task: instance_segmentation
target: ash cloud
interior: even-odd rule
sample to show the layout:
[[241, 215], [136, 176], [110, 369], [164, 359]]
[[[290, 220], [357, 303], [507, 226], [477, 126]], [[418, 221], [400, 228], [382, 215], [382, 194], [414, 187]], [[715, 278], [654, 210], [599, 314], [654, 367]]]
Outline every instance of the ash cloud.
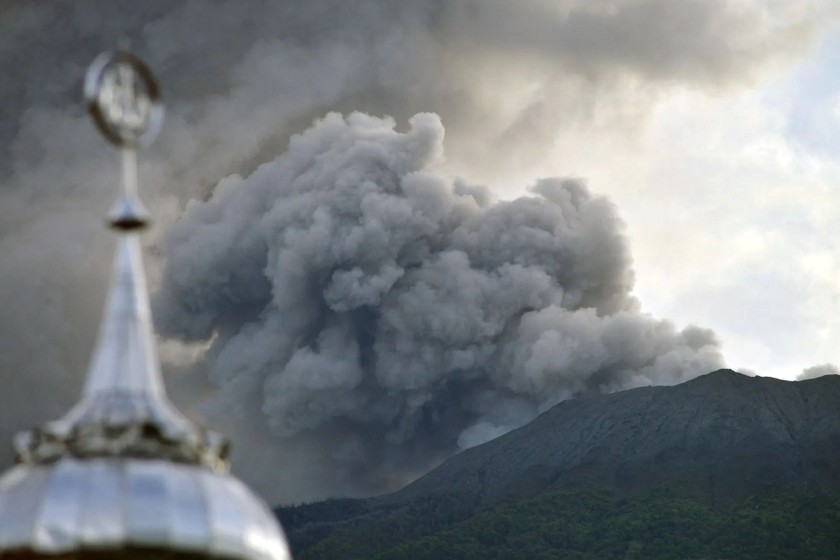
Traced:
[[[163, 263], [156, 246], [190, 200], [210, 198], [221, 178], [239, 174], [251, 181], [258, 166], [284, 149], [290, 135], [331, 110], [392, 114], [400, 123], [421, 111], [435, 111], [447, 124], [447, 167], [482, 183], [494, 177], [521, 176], [545, 154], [557, 136], [591, 128], [630, 133], [664, 92], [684, 88], [712, 91], [744, 85], [805, 52], [827, 25], [825, 2], [814, 0], [783, 6], [765, 1], [573, 0], [562, 2], [473, 0], [394, 2], [379, 0], [261, 0], [36, 2], [9, 0], [0, 3], [0, 108], [0, 362], [5, 387], [0, 396], [0, 440], [62, 412], [76, 396], [95, 335], [109, 271], [111, 239], [99, 226], [118, 179], [117, 160], [94, 131], [79, 105], [81, 77], [93, 57], [125, 36], [161, 78], [167, 104], [167, 122], [157, 143], [141, 159], [142, 196], [158, 220], [147, 241], [153, 287]], [[284, 471], [255, 467], [245, 476], [271, 499], [295, 500], [347, 491], [340, 480], [326, 486], [331, 473], [302, 458], [294, 466], [288, 453], [271, 454], [275, 436], [263, 432], [263, 419], [244, 408], [235, 425], [216, 415], [219, 428], [238, 430], [238, 466], [283, 460]], [[237, 364], [229, 354], [204, 354], [201, 342], [187, 347], [166, 343], [168, 382], [181, 405], [193, 406], [215, 390], [207, 378], [224, 379], [222, 363]], [[371, 306], [398, 281], [396, 268], [371, 271], [362, 264], [338, 277], [324, 302]], [[242, 293], [228, 293], [229, 317], [247, 316], [269, 302], [247, 298], [264, 291], [269, 279], [244, 271], [233, 272]], [[500, 419], [478, 424], [459, 438], [476, 442], [532, 413], [513, 400]], [[492, 215], [490, 194], [466, 185], [453, 185], [449, 198], [469, 200]], [[342, 349], [344, 325], [330, 325], [320, 348]], [[295, 442], [301, 457], [313, 457], [329, 447], [325, 440]], [[363, 449], [336, 436], [332, 446], [344, 457], [363, 456]], [[213, 315], [194, 319], [188, 338], [203, 340]], [[496, 290], [515, 273], [512, 268], [480, 289]], [[610, 293], [594, 295], [578, 285], [579, 295], [607, 304]], [[221, 337], [234, 338], [225, 324], [216, 326]], [[459, 294], [443, 286], [434, 288], [457, 300]], [[247, 372], [234, 381], [245, 386], [252, 379]], [[0, 464], [8, 464], [11, 454], [0, 451]], [[247, 263], [254, 255], [230, 255]], [[306, 355], [296, 360], [303, 372]]]
[[840, 368], [839, 368], [833, 364], [826, 363], [805, 368], [795, 379], [799, 381], [818, 378], [827, 375], [840, 375]]
[[475, 445], [524, 423], [557, 402], [583, 393], [612, 391], [650, 384], [673, 384], [722, 366], [718, 344], [712, 332], [694, 327], [682, 330], [640, 312], [631, 292], [633, 273], [622, 225], [613, 206], [576, 179], [542, 179], [526, 197], [496, 202], [483, 187], [451, 182], [429, 169], [442, 155], [444, 130], [436, 114], [414, 115], [406, 132], [396, 132], [394, 121], [356, 113], [344, 117], [334, 112], [291, 140], [288, 151], [245, 178], [231, 177], [222, 182], [208, 201], [192, 203], [164, 242], [166, 262], [154, 307], [160, 333], [189, 342], [209, 341], [206, 368], [218, 389], [206, 411], [229, 418], [244, 411], [260, 410], [281, 448], [297, 439], [328, 443], [318, 461], [344, 482], [346, 492], [382, 489], [395, 474], [420, 472], [459, 449]]

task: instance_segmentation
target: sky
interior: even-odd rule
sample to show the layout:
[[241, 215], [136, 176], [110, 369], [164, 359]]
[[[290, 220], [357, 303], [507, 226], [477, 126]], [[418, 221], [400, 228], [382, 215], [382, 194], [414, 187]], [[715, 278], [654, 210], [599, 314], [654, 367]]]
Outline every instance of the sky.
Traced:
[[831, 69], [836, 66], [838, 38], [836, 31], [812, 54], [776, 78], [749, 90], [716, 98], [684, 94], [672, 97], [658, 109], [643, 148], [653, 153], [630, 180], [654, 198], [648, 203], [638, 199], [620, 205], [631, 232], [638, 276], [636, 292], [647, 309], [680, 322], [689, 321], [711, 326], [721, 337], [729, 365], [789, 380], [810, 363], [837, 362], [836, 341], [837, 267], [833, 230], [836, 222], [837, 146], [837, 75]]
[[[840, 77], [836, 70], [840, 54], [840, 34], [835, 26], [805, 55], [789, 67], [745, 89], [712, 96], [683, 91], [669, 97], [656, 110], [642, 141], [642, 152], [628, 181], [635, 192], [618, 192], [608, 186], [629, 226], [637, 274], [636, 293], [646, 309], [679, 322], [693, 322], [713, 328], [719, 334], [728, 366], [791, 380], [809, 365], [839, 362], [837, 348], [838, 271], [836, 242], [839, 128]], [[622, 179], [613, 175], [602, 180], [605, 185], [617, 185]], [[592, 177], [597, 171], [588, 169], [581, 174]]]
[[0, 438], [62, 413], [78, 393], [98, 325], [112, 246], [101, 220], [116, 190], [117, 158], [87, 120], [80, 103], [81, 77], [93, 57], [125, 36], [160, 76], [169, 114], [158, 142], [140, 156], [143, 198], [157, 219], [144, 242], [162, 358], [175, 402], [237, 439], [234, 469], [274, 503], [393, 490], [457, 451], [515, 427], [560, 400], [577, 394], [680, 381], [724, 365], [747, 373], [791, 379], [837, 372], [840, 288], [840, 163], [840, 7], [830, 0], [588, 0], [506, 2], [499, 0], [250, 2], [247, 1], [0, 3], [0, 213]]

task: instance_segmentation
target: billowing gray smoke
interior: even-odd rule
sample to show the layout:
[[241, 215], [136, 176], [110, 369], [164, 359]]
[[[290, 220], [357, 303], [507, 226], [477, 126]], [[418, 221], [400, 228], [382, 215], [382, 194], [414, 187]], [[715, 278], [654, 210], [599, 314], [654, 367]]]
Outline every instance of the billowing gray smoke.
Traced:
[[[418, 111], [435, 111], [447, 125], [447, 173], [494, 185], [529, 176], [556, 144], [582, 144], [587, 133], [633, 138], [653, 107], [673, 89], [711, 92], [742, 87], [801, 56], [830, 24], [824, 0], [780, 4], [772, 0], [417, 0], [190, 0], [40, 2], [0, 1], [0, 340], [0, 468], [12, 460], [5, 444], [15, 432], [61, 414], [77, 396], [103, 302], [113, 238], [100, 227], [118, 179], [117, 158], [99, 138], [80, 107], [80, 79], [93, 57], [125, 36], [162, 79], [168, 118], [159, 140], [140, 160], [143, 197], [156, 219], [146, 238], [152, 287], [161, 266], [156, 244], [190, 199], [207, 199], [220, 178], [234, 174], [249, 176], [244, 185], [215, 188], [214, 200], [191, 211], [169, 237], [171, 264], [160, 297], [173, 300], [163, 325], [177, 337], [202, 340], [211, 331], [211, 351], [165, 342], [167, 383], [179, 405], [195, 405], [208, 396], [218, 404], [210, 416], [220, 430], [236, 432], [235, 469], [273, 502], [393, 487], [437, 457], [518, 423], [549, 402], [580, 389], [625, 385], [653, 342], [673, 340], [673, 349], [691, 347], [663, 325], [619, 308], [629, 305], [626, 250], [603, 221], [567, 222], [569, 235], [550, 236], [556, 219], [608, 206], [570, 184], [558, 190], [570, 199], [563, 207], [546, 182], [531, 199], [492, 205], [490, 195], [464, 185], [452, 188], [425, 173], [408, 180], [408, 170], [421, 167], [419, 151], [438, 145], [415, 129], [401, 159], [382, 145], [394, 166], [382, 166], [374, 194], [404, 178], [399, 192], [383, 199], [425, 211], [401, 222], [402, 240], [390, 223], [381, 224], [383, 246], [375, 244], [376, 221], [338, 212], [339, 200], [322, 201], [308, 228], [303, 207], [298, 228], [280, 228], [294, 219], [235, 208], [234, 203], [256, 203], [264, 188], [266, 203], [291, 212], [290, 200], [316, 202], [289, 192], [293, 182], [267, 178], [286, 168], [314, 198], [330, 181], [308, 180], [298, 169], [306, 144], [328, 133], [309, 133], [285, 159], [253, 172], [284, 149], [290, 135], [331, 110], [393, 114], [401, 124]], [[303, 251], [316, 230], [354, 221], [369, 227], [358, 262], [348, 247]], [[343, 159], [330, 158], [334, 174], [355, 185], [347, 207], [382, 211], [373, 193], [361, 206], [363, 182], [352, 180], [353, 171], [372, 176], [370, 156], [353, 165], [346, 150]], [[217, 235], [228, 235], [235, 214], [249, 214], [227, 255], [209, 236], [203, 212], [224, 211]], [[458, 301], [459, 314], [424, 315], [424, 293], [434, 302]], [[345, 351], [358, 352], [357, 369], [313, 365]], [[587, 330], [604, 333], [567, 350], [551, 339]], [[385, 364], [412, 349], [424, 349], [407, 370], [387, 371]], [[360, 379], [354, 390], [325, 391], [325, 371], [334, 372], [336, 386]], [[680, 352], [666, 347], [650, 354], [662, 356], [644, 382]], [[284, 246], [327, 260], [297, 264]], [[229, 275], [187, 285], [201, 270]], [[597, 371], [574, 371], [588, 352]], [[553, 375], [559, 361], [573, 359], [563, 376]], [[203, 265], [197, 253], [186, 257], [188, 245], [205, 249]], [[490, 239], [502, 230], [519, 232], [513, 239]], [[625, 354], [623, 363], [610, 368], [607, 357]], [[286, 389], [294, 374], [302, 376], [302, 386]], [[539, 255], [566, 260], [534, 264]], [[611, 232], [596, 251], [597, 232]], [[445, 269], [457, 284], [440, 284]], [[600, 313], [573, 309], [597, 304]], [[237, 354], [237, 345], [262, 355]], [[371, 137], [383, 125], [371, 120]], [[327, 161], [306, 163], [323, 171]], [[632, 332], [644, 342], [622, 340]], [[342, 130], [331, 120], [324, 130]], [[516, 353], [534, 347], [532, 357]]]
[[671, 384], [719, 367], [722, 361], [712, 332], [692, 327], [677, 332], [672, 325], [637, 312], [633, 296], [631, 263], [620, 220], [609, 201], [591, 194], [580, 180], [545, 178], [532, 187], [530, 196], [497, 203], [484, 188], [447, 180], [428, 169], [441, 157], [444, 130], [436, 114], [416, 114], [405, 134], [395, 131], [394, 122], [356, 113], [346, 118], [332, 113], [292, 140], [288, 152], [246, 177], [222, 180], [209, 201], [192, 203], [181, 220], [170, 229], [165, 245], [167, 262], [154, 309], [161, 334], [190, 341], [212, 340], [206, 354], [208, 374], [219, 388], [210, 411], [227, 416], [241, 409], [260, 408], [273, 433], [281, 440], [299, 437], [328, 442], [330, 470], [359, 487], [382, 489], [384, 478], [420, 471], [458, 449], [476, 444], [521, 424], [557, 402], [579, 393], [609, 391], [648, 384]]

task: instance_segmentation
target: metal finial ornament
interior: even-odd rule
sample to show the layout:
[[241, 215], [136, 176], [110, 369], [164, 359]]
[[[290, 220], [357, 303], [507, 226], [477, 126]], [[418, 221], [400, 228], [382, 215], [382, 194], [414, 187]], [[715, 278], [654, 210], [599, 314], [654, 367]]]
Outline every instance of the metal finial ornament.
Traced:
[[162, 123], [163, 113], [158, 85], [149, 68], [135, 56], [123, 50], [98, 56], [87, 73], [84, 94], [93, 120], [106, 139], [120, 148], [122, 156], [122, 189], [110, 216], [110, 224], [119, 234], [112, 279], [95, 350], [89, 366], [81, 400], [62, 418], [20, 435], [14, 440], [18, 464], [0, 478], [0, 557], [4, 560], [142, 558], [253, 560], [287, 560], [291, 558], [283, 533], [269, 508], [236, 479], [227, 474], [228, 441], [186, 419], [167, 398], [156, 351], [138, 231], [148, 223], [148, 214], [137, 196], [136, 148], [153, 140]]
[[138, 197], [136, 151], [138, 147], [149, 145], [158, 134], [163, 122], [164, 112], [159, 85], [154, 75], [144, 62], [126, 50], [121, 49], [116, 51], [103, 53], [94, 60], [87, 72], [84, 85], [84, 94], [88, 110], [97, 128], [108, 141], [120, 148], [122, 157], [122, 194], [109, 212], [109, 223], [117, 229], [128, 230], [144, 228], [149, 222], [148, 212]]
[[151, 143], [159, 132], [162, 125], [164, 113], [159, 84], [147, 65], [137, 57], [126, 50], [103, 53], [96, 58], [87, 71], [84, 86], [84, 94], [88, 109], [97, 127], [108, 140], [119, 147], [133, 147], [139, 144], [145, 146]]

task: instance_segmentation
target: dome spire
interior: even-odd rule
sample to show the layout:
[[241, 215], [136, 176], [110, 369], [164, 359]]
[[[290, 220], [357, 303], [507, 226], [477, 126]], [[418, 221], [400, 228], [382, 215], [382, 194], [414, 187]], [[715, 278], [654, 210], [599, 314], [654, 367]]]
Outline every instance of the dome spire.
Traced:
[[181, 415], [166, 397], [154, 340], [139, 234], [149, 224], [149, 214], [139, 197], [137, 185], [137, 148], [150, 144], [159, 131], [163, 116], [159, 87], [152, 73], [140, 59], [124, 50], [101, 54], [91, 65], [85, 78], [85, 96], [89, 112], [102, 135], [119, 149], [122, 163], [120, 190], [108, 217], [108, 223], [118, 236], [110, 288], [96, 346], [89, 367], [81, 401], [66, 416], [39, 429], [18, 437], [15, 448], [22, 460], [39, 462], [52, 461], [64, 454], [75, 456], [159, 456], [186, 463], [202, 463], [220, 471], [227, 468], [227, 447], [222, 438], [204, 431]]
[[130, 394], [151, 404], [165, 399], [152, 333], [147, 291], [137, 232], [148, 225], [149, 215], [139, 198], [137, 184], [137, 149], [139, 144], [148, 145], [159, 131], [163, 116], [159, 87], [153, 75], [145, 64], [125, 50], [128, 46], [122, 45], [115, 55], [105, 53], [97, 58], [88, 70], [85, 81], [85, 96], [89, 112], [98, 128], [108, 140], [119, 148], [121, 156], [121, 187], [118, 197], [109, 214], [109, 224], [120, 236], [115, 261], [111, 287], [95, 352], [88, 373], [84, 395], [87, 400], [114, 393]]
[[144, 557], [225, 558], [231, 560], [289, 560], [287, 544], [270, 510], [238, 481], [227, 474], [227, 441], [186, 419], [166, 397], [156, 352], [139, 236], [150, 218], [137, 193], [137, 148], [151, 142], [162, 125], [163, 112], [158, 85], [150, 69], [139, 59], [124, 48], [98, 56], [84, 78], [87, 107], [99, 131], [120, 150], [122, 163], [121, 188], [107, 221], [118, 237], [112, 277], [99, 334], [80, 402], [61, 418], [16, 437], [17, 466], [0, 478], [0, 558], [22, 559], [66, 557], [134, 557], [139, 550]]

